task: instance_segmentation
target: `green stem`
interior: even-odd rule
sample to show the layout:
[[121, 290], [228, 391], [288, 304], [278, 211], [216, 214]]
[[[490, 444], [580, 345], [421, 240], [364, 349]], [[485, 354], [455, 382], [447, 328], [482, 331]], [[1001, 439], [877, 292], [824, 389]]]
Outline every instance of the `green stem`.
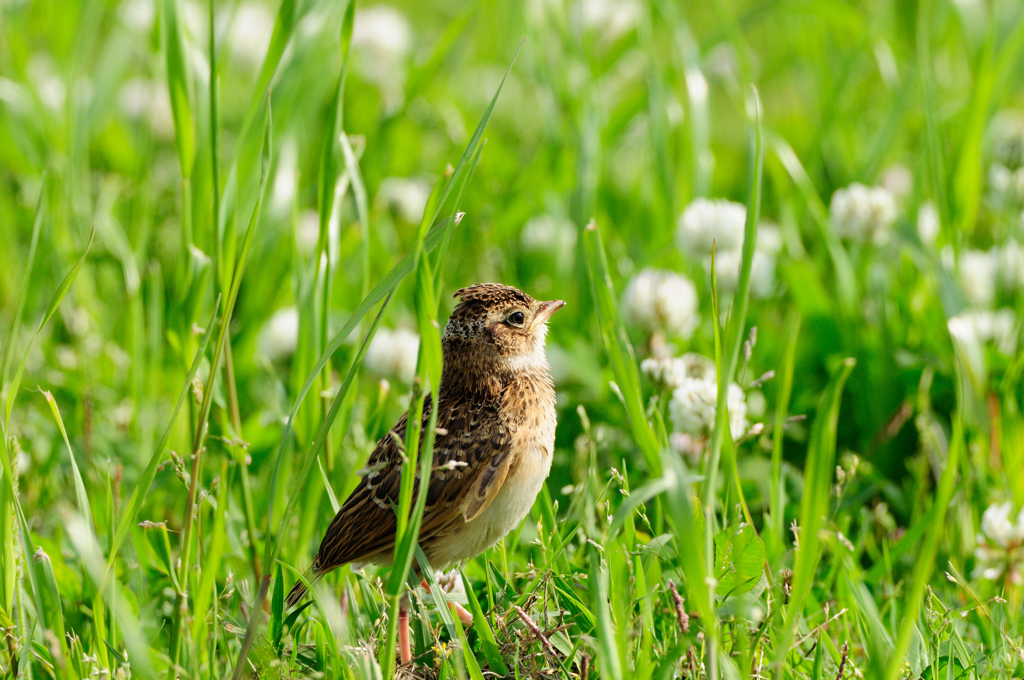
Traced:
[[[256, 524], [251, 491], [251, 485], [245, 451], [237, 451], [233, 443], [230, 447], [241, 470], [240, 478], [242, 487], [243, 507], [249, 539], [249, 553], [251, 565], [257, 582], [261, 576], [261, 567], [258, 554]], [[233, 362], [233, 354], [229, 342], [225, 352], [224, 371], [224, 378], [226, 385], [228, 408], [231, 423], [232, 437], [242, 438], [242, 427]]]
[[781, 473], [784, 432], [792, 390], [796, 347], [801, 320], [799, 312], [794, 311], [787, 326], [787, 342], [779, 393], [776, 403], [771, 464], [771, 488], [770, 505], [773, 551], [773, 563], [781, 556], [784, 543], [784, 523], [785, 491]]

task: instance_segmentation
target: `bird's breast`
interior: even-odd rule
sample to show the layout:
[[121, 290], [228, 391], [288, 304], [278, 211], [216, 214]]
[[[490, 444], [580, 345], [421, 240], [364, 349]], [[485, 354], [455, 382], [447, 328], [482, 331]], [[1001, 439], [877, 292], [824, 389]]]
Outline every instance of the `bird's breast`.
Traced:
[[529, 512], [551, 469], [555, 430], [555, 413], [553, 404], [531, 426], [521, 427], [512, 440], [512, 460], [507, 477], [490, 507], [473, 524], [481, 524], [480, 529], [492, 544], [516, 527]]
[[449, 565], [472, 558], [492, 546], [520, 524], [530, 510], [550, 471], [555, 433], [555, 412], [553, 401], [549, 408], [544, 408], [532, 425], [519, 428], [512, 437], [510, 454], [512, 458], [508, 474], [490, 505], [470, 523], [458, 519], [448, 531], [430, 546], [429, 556], [433, 565]]

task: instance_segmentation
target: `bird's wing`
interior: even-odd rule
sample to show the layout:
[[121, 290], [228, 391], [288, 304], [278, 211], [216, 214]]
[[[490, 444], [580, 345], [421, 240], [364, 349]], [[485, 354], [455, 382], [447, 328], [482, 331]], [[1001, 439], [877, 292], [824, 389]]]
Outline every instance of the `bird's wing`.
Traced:
[[[433, 463], [420, 537], [423, 542], [458, 515], [465, 514], [468, 522], [487, 507], [506, 477], [511, 460], [511, 430], [501, 422], [495, 407], [463, 398], [441, 400], [438, 414]], [[342, 506], [327, 530], [313, 565], [313, 572], [323, 573], [350, 562], [357, 562], [393, 550], [396, 530], [395, 508], [398, 504], [403, 455], [399, 443], [405, 440], [407, 415], [403, 415], [394, 428], [379, 441], [367, 464], [368, 472]], [[427, 424], [429, 409], [423, 417], [424, 429]]]

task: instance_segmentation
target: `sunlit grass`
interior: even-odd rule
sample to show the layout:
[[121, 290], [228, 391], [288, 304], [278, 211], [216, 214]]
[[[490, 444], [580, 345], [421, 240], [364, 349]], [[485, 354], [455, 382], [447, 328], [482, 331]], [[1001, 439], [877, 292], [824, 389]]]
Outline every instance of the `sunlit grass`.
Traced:
[[[781, 3], [559, 2], [368, 5], [311, 0], [36, 2], [0, 6], [0, 311], [3, 471], [0, 487], [0, 670], [8, 677], [615, 678], [1021, 677], [1024, 570], [1024, 353], [1020, 351], [1024, 298], [1024, 4], [1017, 0], [982, 3]], [[442, 329], [456, 288], [482, 281], [508, 282], [539, 298], [568, 300], [547, 335], [560, 417], [552, 474], [525, 523], [462, 570], [446, 592], [416, 544], [426, 496], [411, 481], [431, 468], [434, 426], [408, 428], [394, 569], [339, 569], [312, 586], [312, 602], [287, 612], [283, 597], [306, 572], [323, 530], [356, 483], [376, 442], [406, 408], [417, 413], [440, 386]], [[396, 666], [396, 610], [401, 596], [413, 607], [414, 666]], [[475, 616], [465, 628], [443, 599], [458, 601]], [[413, 581], [415, 559], [431, 588]]]

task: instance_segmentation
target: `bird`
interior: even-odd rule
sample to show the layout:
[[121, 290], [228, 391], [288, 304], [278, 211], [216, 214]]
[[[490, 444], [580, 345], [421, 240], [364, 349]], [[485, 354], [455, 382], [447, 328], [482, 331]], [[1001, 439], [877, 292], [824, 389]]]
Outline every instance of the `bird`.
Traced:
[[[556, 428], [555, 388], [545, 353], [547, 322], [566, 303], [561, 300], [539, 301], [515, 287], [494, 283], [481, 283], [457, 290], [453, 297], [458, 300], [442, 334], [442, 374], [438, 392], [433, 461], [419, 542], [432, 568], [442, 570], [475, 557], [499, 541], [525, 518], [550, 472]], [[311, 583], [342, 565], [392, 564], [408, 411], [377, 444], [370, 456], [361, 479], [329, 525], [306, 576]], [[398, 625], [400, 659], [403, 664], [411, 662], [408, 608], [400, 606]], [[286, 603], [289, 609], [303, 600], [306, 588], [300, 579], [290, 593]], [[424, 431], [434, 405], [429, 394], [425, 399], [422, 420]]]

